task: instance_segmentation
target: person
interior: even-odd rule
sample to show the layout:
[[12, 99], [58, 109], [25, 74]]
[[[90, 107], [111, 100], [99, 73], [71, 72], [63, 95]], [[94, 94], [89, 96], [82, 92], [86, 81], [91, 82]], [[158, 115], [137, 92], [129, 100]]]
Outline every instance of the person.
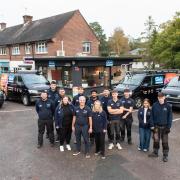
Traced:
[[109, 113], [107, 107], [108, 101], [111, 99], [110, 92], [108, 89], [104, 89], [103, 94], [103, 95], [100, 100], [102, 105], [103, 110], [106, 112], [107, 118], [107, 123], [108, 121], [107, 126], [107, 130], [108, 140], [110, 143], [110, 135], [111, 137], [110, 128]]
[[105, 160], [105, 134], [107, 130], [107, 118], [106, 113], [102, 108], [101, 102], [98, 100], [97, 99], [94, 103], [92, 110], [92, 119], [93, 129], [95, 140], [96, 148], [95, 155], [97, 155], [101, 154], [103, 160], [104, 158]]
[[37, 101], [35, 106], [37, 114], [38, 114], [38, 143], [37, 148], [41, 148], [43, 144], [43, 135], [45, 131], [45, 126], [47, 130], [48, 130], [49, 134], [49, 139], [52, 147], [54, 144], [54, 140], [53, 123], [53, 118], [55, 107], [54, 108], [54, 103], [50, 100], [48, 98], [47, 91], [46, 93], [45, 91], [41, 93], [41, 96], [39, 100]]
[[71, 149], [70, 143], [72, 130], [72, 121], [74, 113], [74, 107], [69, 101], [69, 100], [68, 96], [64, 96], [62, 99], [62, 101], [57, 107], [55, 113], [55, 125], [56, 129], [59, 129], [60, 145], [60, 151], [63, 152], [64, 150], [64, 143], [66, 140], [66, 147], [69, 152]]
[[113, 143], [114, 141], [114, 130], [116, 134], [116, 145], [119, 150], [123, 149], [122, 148], [120, 144], [120, 116], [123, 112], [123, 110], [120, 106], [121, 104], [118, 98], [118, 92], [115, 90], [113, 90], [112, 93], [112, 99], [108, 101], [107, 109], [108, 109], [109, 114], [110, 126], [110, 130], [111, 134], [110, 143], [108, 148], [109, 150], [113, 149], [114, 145]]
[[[91, 95], [87, 102], [87, 106], [89, 106], [89, 107], [92, 111], [93, 105], [94, 107], [94, 102], [97, 100], [99, 100], [98, 93], [97, 95], [97, 90], [91, 90]], [[92, 146], [94, 143], [94, 134], [93, 131], [90, 135], [90, 142]]]
[[166, 100], [165, 95], [161, 92], [159, 92], [158, 95], [158, 101], [153, 104], [152, 109], [151, 119], [150, 120], [151, 124], [151, 128], [153, 131], [153, 151], [150, 155], [149, 153], [149, 157], [158, 157], [158, 153], [160, 146], [160, 138], [162, 141], [163, 157], [163, 161], [166, 162], [168, 161], [169, 143], [168, 145], [168, 135], [170, 132], [170, 131], [172, 124], [172, 119], [173, 117], [172, 112], [172, 108], [170, 104], [166, 102]]
[[121, 115], [120, 125], [121, 135], [121, 142], [123, 142], [125, 138], [125, 130], [127, 130], [127, 134], [128, 144], [132, 144], [131, 129], [133, 120], [132, 113], [134, 105], [134, 101], [131, 97], [130, 99], [130, 90], [128, 89], [124, 89], [124, 95], [120, 100], [121, 106], [123, 109], [123, 113]]
[[[48, 96], [48, 99], [52, 101], [54, 104], [55, 102], [55, 100], [58, 96], [57, 88], [56, 81], [54, 80], [52, 80], [50, 84], [50, 88], [47, 92]], [[49, 138], [49, 133], [47, 128], [46, 131], [46, 138]], [[53, 126], [53, 132], [54, 130], [54, 124]], [[58, 139], [58, 137], [55, 138]], [[54, 117], [53, 118], [54, 120]]]
[[75, 111], [75, 115], [73, 116], [72, 129], [75, 133], [76, 139], [76, 152], [72, 154], [75, 156], [79, 155], [81, 150], [81, 137], [82, 135], [84, 140], [85, 146], [85, 152], [86, 158], [90, 158], [89, 152], [90, 150], [89, 137], [89, 133], [92, 133], [92, 113], [91, 109], [87, 106], [85, 105], [86, 101], [86, 99], [84, 96], [80, 96], [79, 99], [79, 103], [80, 103], [79, 107], [76, 107]]
[[[57, 107], [61, 102], [64, 96], [65, 97], [66, 96], [66, 92], [64, 88], [60, 88], [58, 91], [58, 95], [55, 99], [55, 107]], [[68, 101], [71, 102], [70, 96], [69, 98], [68, 96]]]
[[86, 104], [88, 100], [88, 97], [84, 95], [84, 88], [82, 87], [78, 87], [78, 94], [75, 96], [74, 97], [72, 102], [74, 106], [78, 107], [79, 105], [79, 98], [80, 96], [84, 96], [86, 99]]
[[138, 149], [139, 151], [143, 151], [145, 152], [149, 151], [150, 140], [151, 136], [150, 121], [151, 112], [150, 103], [149, 99], [144, 99], [143, 103], [143, 107], [141, 107], [138, 111], [139, 128], [139, 145]]

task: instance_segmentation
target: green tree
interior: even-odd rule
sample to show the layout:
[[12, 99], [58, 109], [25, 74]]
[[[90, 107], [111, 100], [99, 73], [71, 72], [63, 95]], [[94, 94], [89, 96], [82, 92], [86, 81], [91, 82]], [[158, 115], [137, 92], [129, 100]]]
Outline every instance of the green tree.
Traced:
[[99, 50], [101, 56], [108, 56], [109, 54], [109, 50], [106, 34], [105, 35], [104, 31], [101, 25], [97, 22], [93, 22], [89, 24], [92, 29], [94, 32], [96, 36], [99, 40], [100, 41]]
[[109, 45], [112, 52], [119, 56], [119, 55], [123, 54], [127, 54], [128, 53], [130, 48], [129, 47], [128, 39], [125, 35], [122, 29], [118, 27], [117, 29], [116, 27], [113, 33], [112, 37], [109, 38]]
[[177, 12], [173, 19], [167, 22], [162, 24], [160, 27], [159, 33], [156, 33], [156, 37], [153, 42], [152, 40], [151, 42], [151, 52], [156, 59], [156, 60], [167, 68], [180, 68], [180, 12]]

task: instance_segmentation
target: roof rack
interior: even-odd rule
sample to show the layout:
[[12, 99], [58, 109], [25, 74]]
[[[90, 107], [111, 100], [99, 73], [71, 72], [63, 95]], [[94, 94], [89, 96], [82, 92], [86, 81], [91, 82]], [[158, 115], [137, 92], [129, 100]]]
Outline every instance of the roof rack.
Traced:
[[135, 70], [127, 71], [127, 74], [157, 74], [172, 73], [180, 73], [180, 70], [178, 69], [158, 69], [156, 70]]

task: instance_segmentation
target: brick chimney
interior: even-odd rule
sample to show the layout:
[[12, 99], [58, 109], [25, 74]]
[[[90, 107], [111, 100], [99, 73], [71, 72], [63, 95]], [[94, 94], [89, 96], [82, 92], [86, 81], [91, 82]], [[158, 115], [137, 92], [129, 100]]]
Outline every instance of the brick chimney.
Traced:
[[0, 24], [0, 31], [3, 31], [6, 27], [6, 23], [2, 22]]
[[34, 17], [29, 15], [25, 15], [23, 16], [24, 24], [25, 24], [29, 22], [32, 22], [33, 18]]

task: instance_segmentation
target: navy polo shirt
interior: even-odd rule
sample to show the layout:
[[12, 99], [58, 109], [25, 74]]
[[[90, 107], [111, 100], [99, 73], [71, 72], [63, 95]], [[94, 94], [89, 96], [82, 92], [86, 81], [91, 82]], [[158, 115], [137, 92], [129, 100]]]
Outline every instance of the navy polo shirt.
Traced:
[[[122, 97], [120, 100], [121, 106], [122, 106], [127, 109], [129, 109], [131, 106], [133, 109], [134, 105], [134, 100], [132, 98], [128, 98]], [[128, 120], [128, 118], [132, 118], [132, 113], [130, 113], [127, 118]], [[128, 111], [124, 111], [122, 115], [122, 116], [126, 114], [127, 112]]]
[[[113, 99], [110, 99], [108, 102], [107, 106], [112, 108], [113, 109], [120, 109], [121, 105], [121, 104], [120, 100], [115, 101], [117, 102], [113, 101]], [[120, 120], [120, 114], [110, 114], [109, 112], [109, 117], [110, 121], [116, 120]]]
[[85, 125], [89, 125], [89, 117], [92, 117], [92, 113], [91, 109], [87, 106], [86, 106], [82, 109], [79, 107], [76, 108], [75, 111], [76, 120], [75, 125], [83, 126]]

